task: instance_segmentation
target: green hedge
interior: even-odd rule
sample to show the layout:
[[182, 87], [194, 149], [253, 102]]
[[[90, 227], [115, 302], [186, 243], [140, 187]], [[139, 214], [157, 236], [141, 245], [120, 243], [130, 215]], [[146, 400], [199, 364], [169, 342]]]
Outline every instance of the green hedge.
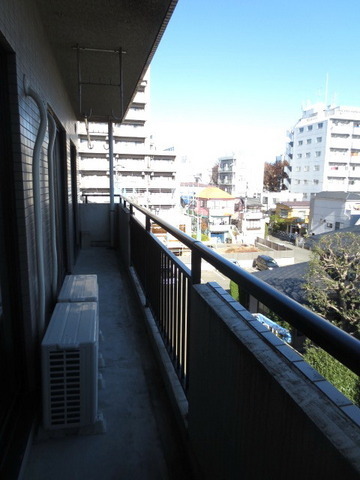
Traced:
[[341, 392], [355, 404], [360, 405], [360, 378], [354, 373], [322, 349], [308, 343], [304, 356], [305, 360]]

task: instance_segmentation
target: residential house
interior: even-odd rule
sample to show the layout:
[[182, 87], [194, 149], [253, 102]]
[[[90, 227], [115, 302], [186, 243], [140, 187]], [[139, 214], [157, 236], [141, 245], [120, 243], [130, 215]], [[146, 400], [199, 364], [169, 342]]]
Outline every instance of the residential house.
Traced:
[[266, 212], [271, 212], [275, 213], [276, 208], [276, 204], [281, 203], [294, 202], [298, 201], [302, 201], [302, 193], [292, 193], [287, 190], [283, 190], [279, 192], [270, 192], [266, 191], [262, 192], [260, 199], [263, 205]]
[[239, 232], [240, 232], [239, 239], [242, 243], [251, 244], [255, 244], [256, 237], [265, 238], [265, 228], [266, 218], [263, 210], [263, 206], [259, 199], [243, 197], [239, 199], [238, 208], [238, 217], [237, 224]]
[[339, 230], [356, 225], [360, 225], [360, 194], [345, 192], [320, 192], [313, 196], [310, 202], [309, 234], [316, 234], [328, 233], [335, 230]]
[[308, 227], [310, 207], [310, 201], [296, 201], [294, 202], [286, 202], [280, 203], [276, 205], [275, 214], [281, 218], [286, 220], [287, 228], [287, 233], [291, 234], [295, 233], [299, 233], [301, 234], [305, 233]]
[[196, 206], [194, 211], [202, 223], [202, 231], [208, 233], [211, 238], [215, 238], [219, 241], [223, 243], [231, 238], [230, 233], [232, 226], [231, 220], [234, 213], [235, 203], [235, 198], [228, 193], [216, 187], [207, 187], [199, 192], [196, 197]]

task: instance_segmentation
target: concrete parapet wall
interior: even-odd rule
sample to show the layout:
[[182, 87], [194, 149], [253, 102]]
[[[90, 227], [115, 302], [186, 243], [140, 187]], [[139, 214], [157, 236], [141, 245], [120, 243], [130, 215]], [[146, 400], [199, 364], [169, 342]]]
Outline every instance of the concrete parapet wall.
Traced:
[[[80, 224], [81, 237], [90, 245], [87, 246], [104, 246], [110, 244], [110, 223], [109, 204], [103, 204], [95, 203], [93, 204], [79, 204]], [[86, 248], [87, 244], [82, 246]]]
[[355, 479], [360, 477], [360, 419], [359, 410], [306, 363], [301, 356], [270, 332], [216, 284], [193, 286], [191, 301], [189, 390], [188, 395], [189, 407], [188, 426], [189, 440], [205, 479], [302, 479], [339, 478]]

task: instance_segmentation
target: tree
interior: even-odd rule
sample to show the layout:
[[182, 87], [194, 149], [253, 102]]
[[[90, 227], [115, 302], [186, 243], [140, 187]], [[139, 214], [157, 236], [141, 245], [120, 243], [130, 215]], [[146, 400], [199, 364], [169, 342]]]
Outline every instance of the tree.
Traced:
[[274, 192], [278, 192], [284, 189], [283, 183], [284, 179], [289, 177], [284, 171], [284, 167], [289, 165], [286, 160], [277, 160], [273, 163], [265, 162], [264, 173], [264, 186], [267, 191]]
[[360, 234], [340, 232], [323, 236], [318, 242], [314, 243], [312, 258], [309, 263], [309, 268], [303, 288], [307, 291], [307, 299], [312, 308], [332, 323], [360, 339], [360, 297], [359, 293], [360, 281]]
[[218, 185], [219, 171], [219, 163], [217, 160], [217, 162], [212, 168], [211, 178], [210, 183], [217, 186]]

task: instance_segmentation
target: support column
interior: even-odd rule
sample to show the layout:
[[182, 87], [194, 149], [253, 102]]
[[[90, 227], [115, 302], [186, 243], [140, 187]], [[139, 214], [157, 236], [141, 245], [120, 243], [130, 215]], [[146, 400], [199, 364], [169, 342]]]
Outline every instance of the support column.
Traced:
[[114, 165], [113, 156], [114, 158], [113, 151], [113, 124], [111, 119], [109, 119], [108, 124], [108, 133], [109, 151], [108, 149], [109, 155], [109, 179], [110, 201], [109, 213], [110, 223], [110, 246], [114, 248], [114, 219], [115, 215], [114, 198]]

